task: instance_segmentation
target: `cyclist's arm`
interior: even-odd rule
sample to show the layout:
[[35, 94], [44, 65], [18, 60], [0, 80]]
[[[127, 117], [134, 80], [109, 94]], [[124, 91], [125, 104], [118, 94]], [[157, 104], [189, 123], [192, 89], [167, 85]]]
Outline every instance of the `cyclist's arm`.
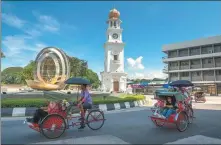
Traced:
[[78, 99], [78, 104], [82, 104], [85, 100], [85, 93], [82, 91], [80, 95], [81, 96], [79, 100]]

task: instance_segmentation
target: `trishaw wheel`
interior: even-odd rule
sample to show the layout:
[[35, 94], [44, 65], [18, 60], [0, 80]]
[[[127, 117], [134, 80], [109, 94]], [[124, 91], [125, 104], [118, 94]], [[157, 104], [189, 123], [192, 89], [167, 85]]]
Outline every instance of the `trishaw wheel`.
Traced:
[[51, 139], [59, 138], [65, 131], [66, 129], [66, 124], [65, 119], [61, 116], [57, 114], [51, 114], [45, 117], [40, 125], [41, 132], [46, 138]]
[[[91, 112], [90, 110], [87, 116], [86, 121], [88, 127], [93, 130], [97, 130], [101, 128], [104, 124], [104, 115], [102, 111], [98, 110], [92, 110]], [[98, 125], [93, 126], [93, 124], [94, 124], [97, 123]]]
[[162, 127], [165, 123], [165, 121], [157, 120], [153, 120], [154, 124], [159, 127]]
[[188, 125], [188, 117], [186, 113], [184, 112], [180, 112], [176, 121], [176, 125], [178, 130], [181, 132], [185, 131], [187, 129]]
[[188, 111], [188, 123], [191, 124], [192, 124], [194, 116], [194, 113], [192, 108], [189, 108]]

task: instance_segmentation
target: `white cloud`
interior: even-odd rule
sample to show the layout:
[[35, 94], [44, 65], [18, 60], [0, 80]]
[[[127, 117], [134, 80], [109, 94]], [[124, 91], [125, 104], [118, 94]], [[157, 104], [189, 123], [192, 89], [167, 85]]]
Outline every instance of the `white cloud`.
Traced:
[[6, 57], [3, 62], [3, 67], [16, 66], [22, 66], [26, 65], [29, 61], [34, 59], [39, 51], [45, 47], [47, 47], [48, 46], [44, 43], [38, 40], [38, 37], [44, 35], [46, 31], [47, 32], [55, 33], [54, 32], [58, 33], [61, 29], [61, 25], [63, 30], [66, 32], [67, 29], [63, 29], [68, 27], [68, 31], [75, 29], [75, 27], [66, 23], [61, 23], [53, 17], [52, 16], [44, 15], [40, 15], [40, 14], [36, 12], [32, 14], [36, 17], [37, 22], [32, 22], [24, 20], [13, 14], [5, 12], [3, 12], [2, 15], [2, 22], [10, 26], [18, 29], [24, 32], [18, 35], [16, 34], [11, 33], [13, 34], [3, 37], [2, 40], [3, 50]]
[[[46, 45], [40, 42], [38, 42], [34, 40], [30, 37], [23, 35], [19, 35], [15, 36], [6, 36], [2, 41], [5, 51], [4, 53], [6, 56], [5, 60], [3, 61], [2, 68], [3, 69], [7, 67], [15, 66], [19, 66], [23, 67], [28, 64], [30, 60], [34, 60], [37, 54], [42, 48], [46, 47]], [[33, 43], [29, 43], [30, 41], [32, 42], [33, 40]]]
[[128, 78], [133, 79], [149, 79], [158, 78], [162, 78], [164, 79], [168, 77], [168, 75], [163, 73], [162, 70], [154, 70], [148, 69], [148, 72], [146, 69], [143, 73], [133, 72], [128, 74]]
[[165, 78], [163, 79], [167, 78], [167, 74], [165, 74], [161, 71], [163, 70], [153, 70], [151, 71], [152, 70], [148, 71], [149, 72], [145, 73], [145, 77], [143, 78], [147, 79], [160, 78]]
[[47, 45], [45, 45], [41, 43], [37, 43], [35, 42], [31, 44], [27, 41], [34, 41], [31, 37], [24, 35], [18, 35], [16, 36], [8, 36], [4, 37], [3, 41], [2, 39], [2, 44], [3, 44], [7, 51], [6, 52], [7, 56], [9, 56], [10, 57], [16, 55], [14, 54], [22, 53], [23, 50], [35, 51], [39, 51], [39, 49], [41, 49]]
[[47, 31], [54, 32], [59, 31], [60, 27], [60, 23], [54, 18], [50, 16], [42, 15], [41, 14], [38, 18], [39, 22], [43, 25], [43, 29]]
[[1, 17], [2, 15], [2, 22], [7, 24], [13, 27], [20, 28], [21, 28], [25, 25], [26, 21], [23, 20], [14, 15], [5, 13], [2, 13]]
[[127, 61], [129, 68], [135, 69], [142, 70], [145, 68], [143, 64], [142, 65], [142, 61], [143, 57], [141, 56], [136, 59], [130, 58], [128, 58]]
[[36, 11], [32, 11], [33, 15], [35, 16], [39, 23], [37, 26], [39, 28], [45, 31], [54, 32], [58, 32], [60, 30], [61, 24], [57, 19], [51, 16], [47, 15], [40, 14], [40, 13]]

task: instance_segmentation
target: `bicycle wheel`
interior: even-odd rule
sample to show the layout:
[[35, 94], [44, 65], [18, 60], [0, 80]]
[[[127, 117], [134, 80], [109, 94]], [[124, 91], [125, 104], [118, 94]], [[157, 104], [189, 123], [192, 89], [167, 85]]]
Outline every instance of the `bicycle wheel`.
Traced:
[[181, 112], [178, 116], [176, 123], [177, 129], [181, 132], [185, 131], [188, 127], [188, 117], [186, 113], [185, 112]]
[[45, 117], [40, 125], [40, 128], [42, 133], [46, 138], [51, 139], [59, 138], [65, 131], [66, 129], [66, 124], [65, 119], [61, 116], [57, 114], [51, 114]]
[[[86, 123], [89, 128], [93, 130], [97, 130], [101, 128], [104, 124], [104, 115], [102, 111], [98, 110], [93, 110], [89, 111], [89, 112], [86, 119]], [[95, 126], [96, 127], [91, 126], [96, 123], [98, 123], [97, 127]]]

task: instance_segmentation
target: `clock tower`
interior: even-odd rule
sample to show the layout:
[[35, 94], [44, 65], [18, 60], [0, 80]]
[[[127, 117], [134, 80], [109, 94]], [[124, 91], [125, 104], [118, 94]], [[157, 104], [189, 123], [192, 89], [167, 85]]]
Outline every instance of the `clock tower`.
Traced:
[[120, 26], [122, 22], [119, 17], [120, 17], [120, 13], [117, 9], [112, 9], [109, 14], [109, 18], [107, 22], [108, 27], [106, 33], [106, 42], [104, 45], [105, 56], [104, 65], [104, 70], [101, 74], [102, 90], [106, 92], [124, 92], [126, 91], [127, 75], [124, 71], [124, 47], [125, 45], [122, 40], [122, 34], [123, 28], [122, 30]]

